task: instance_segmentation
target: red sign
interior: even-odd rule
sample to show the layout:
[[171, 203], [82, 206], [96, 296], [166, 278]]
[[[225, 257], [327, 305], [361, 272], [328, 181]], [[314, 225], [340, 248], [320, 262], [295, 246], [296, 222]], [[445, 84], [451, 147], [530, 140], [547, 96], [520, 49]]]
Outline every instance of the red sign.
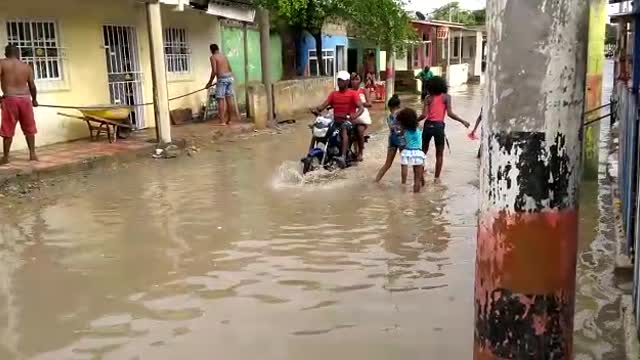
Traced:
[[448, 37], [449, 29], [445, 27], [440, 27], [442, 28], [437, 28], [437, 39], [447, 39]]

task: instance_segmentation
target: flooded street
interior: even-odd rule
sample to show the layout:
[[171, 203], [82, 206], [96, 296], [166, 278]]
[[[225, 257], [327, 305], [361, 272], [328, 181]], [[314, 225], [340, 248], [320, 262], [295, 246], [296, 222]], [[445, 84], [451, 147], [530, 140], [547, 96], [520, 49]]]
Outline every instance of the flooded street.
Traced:
[[[466, 130], [453, 121], [446, 126], [452, 152], [446, 151], [442, 184], [433, 184], [433, 151], [429, 152], [427, 188], [415, 196], [410, 187], [400, 185], [399, 159], [380, 185], [371, 183], [387, 152], [386, 129], [374, 135], [367, 148], [365, 162], [332, 178], [301, 179], [294, 171], [308, 146], [309, 136], [305, 119], [275, 135], [247, 136], [214, 144], [194, 157], [170, 161], [140, 160], [120, 166], [67, 176], [67, 181], [28, 202], [0, 202], [0, 359], [341, 359], [468, 359], [472, 358], [474, 265], [478, 180], [477, 143], [466, 138]], [[597, 189], [607, 186], [602, 167], [601, 183], [586, 184], [583, 193], [576, 321], [577, 359], [620, 359], [619, 321], [616, 317], [618, 293], [613, 282], [612, 251], [611, 228], [601, 224], [601, 216], [611, 216], [610, 200]], [[452, 92], [457, 113], [473, 124], [481, 106], [481, 88], [470, 86]]]

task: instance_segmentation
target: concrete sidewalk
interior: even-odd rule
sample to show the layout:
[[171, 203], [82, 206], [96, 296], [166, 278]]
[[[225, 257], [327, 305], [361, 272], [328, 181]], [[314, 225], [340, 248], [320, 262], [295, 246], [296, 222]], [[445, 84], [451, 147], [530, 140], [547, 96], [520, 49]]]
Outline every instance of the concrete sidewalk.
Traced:
[[[28, 162], [28, 154], [26, 150], [12, 152], [11, 163], [0, 167], [0, 188], [16, 181], [27, 181], [38, 180], [44, 177], [87, 169], [111, 161], [126, 161], [137, 157], [150, 155], [156, 147], [155, 129], [147, 129], [134, 133], [130, 138], [110, 144], [104, 136], [98, 141], [81, 140], [44, 146], [37, 149], [40, 162]], [[173, 142], [180, 147], [184, 147], [193, 145], [202, 146], [221, 137], [253, 131], [254, 127], [252, 123], [244, 122], [239, 122], [230, 126], [223, 126], [215, 125], [212, 121], [203, 123], [193, 123], [177, 126], [172, 126], [172, 134]]]

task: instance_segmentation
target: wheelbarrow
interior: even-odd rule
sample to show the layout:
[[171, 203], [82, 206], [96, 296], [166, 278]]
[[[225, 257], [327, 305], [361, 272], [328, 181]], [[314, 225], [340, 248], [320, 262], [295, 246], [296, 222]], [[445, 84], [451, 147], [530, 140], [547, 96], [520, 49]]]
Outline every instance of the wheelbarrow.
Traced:
[[59, 115], [84, 121], [88, 125], [91, 140], [94, 141], [98, 140], [101, 133], [106, 133], [109, 143], [116, 142], [117, 138], [123, 139], [128, 137], [132, 128], [129, 121], [131, 112], [131, 108], [117, 105], [107, 105], [94, 107], [80, 108], [77, 110], [83, 114], [80, 116], [63, 113], [58, 113]]

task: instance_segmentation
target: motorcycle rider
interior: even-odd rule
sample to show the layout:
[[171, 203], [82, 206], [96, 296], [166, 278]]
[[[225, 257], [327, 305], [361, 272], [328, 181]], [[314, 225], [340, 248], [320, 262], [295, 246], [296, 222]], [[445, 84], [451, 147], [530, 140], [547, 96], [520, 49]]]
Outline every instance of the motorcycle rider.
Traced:
[[[349, 134], [346, 126], [343, 126], [346, 121], [351, 121], [359, 118], [364, 113], [364, 106], [357, 92], [349, 88], [351, 76], [347, 71], [338, 71], [337, 78], [338, 90], [332, 92], [324, 103], [315, 109], [315, 113], [320, 113], [328, 107], [331, 106], [334, 112], [334, 120], [336, 124], [340, 126], [342, 143], [341, 144], [341, 161], [346, 165], [346, 157], [349, 147]], [[312, 137], [311, 146], [313, 146], [314, 140]]]

